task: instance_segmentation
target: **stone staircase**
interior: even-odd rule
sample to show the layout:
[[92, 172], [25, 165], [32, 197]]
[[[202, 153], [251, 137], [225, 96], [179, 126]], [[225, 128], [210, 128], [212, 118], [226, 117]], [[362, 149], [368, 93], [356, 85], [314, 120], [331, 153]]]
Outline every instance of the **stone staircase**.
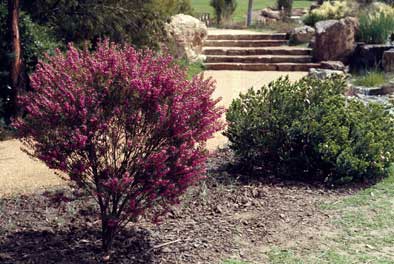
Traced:
[[204, 44], [203, 53], [206, 57], [205, 66], [206, 70], [235, 70], [258, 71], [307, 71], [311, 68], [317, 68], [321, 64], [312, 62], [311, 49], [307, 48], [295, 47], [288, 46], [287, 34], [281, 33], [258, 33], [253, 32], [239, 33], [222, 33], [208, 34], [208, 37]]

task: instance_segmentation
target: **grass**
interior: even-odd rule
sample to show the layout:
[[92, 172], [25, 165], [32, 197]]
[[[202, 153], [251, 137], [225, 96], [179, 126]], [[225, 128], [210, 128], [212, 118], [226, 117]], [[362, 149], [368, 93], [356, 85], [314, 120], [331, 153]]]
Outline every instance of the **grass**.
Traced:
[[364, 42], [371, 44], [386, 44], [389, 37], [393, 32], [394, 24], [394, 18], [392, 14], [387, 14], [383, 12], [379, 12], [373, 16], [367, 13], [363, 13], [359, 18], [360, 24], [358, 34], [358, 40]]
[[188, 69], [187, 73], [188, 79], [190, 79], [194, 76], [200, 73], [204, 70], [204, 66], [203, 65], [201, 62], [195, 62], [197, 63], [192, 63], [188, 65]]
[[372, 187], [363, 190], [354, 195], [343, 198], [338, 202], [334, 202], [321, 205], [321, 208], [329, 215], [334, 216], [331, 221], [335, 228], [335, 235], [327, 235], [313, 248], [306, 250], [300, 250], [297, 248], [284, 248], [286, 249], [272, 248], [268, 255], [269, 263], [276, 264], [305, 264], [310, 263], [323, 264], [327, 263], [345, 264], [368, 263], [385, 264], [394, 263], [394, 176], [393, 175]]
[[231, 260], [226, 260], [221, 264], [250, 264], [247, 262], [237, 260], [233, 260], [229, 259]]
[[[210, 13], [211, 17], [214, 17], [214, 11], [210, 5], [210, 0], [191, 0], [192, 6], [196, 13]], [[245, 22], [246, 16], [248, 5], [248, 0], [238, 0], [237, 8], [234, 13], [233, 18], [234, 22]], [[268, 7], [276, 7], [276, 0], [259, 0], [254, 2], [253, 10], [259, 10]], [[309, 8], [313, 1], [303, 0], [294, 0], [293, 8]]]
[[187, 69], [187, 77], [189, 80], [196, 75], [204, 71], [204, 67], [202, 62], [197, 62], [191, 63], [189, 62], [185, 59], [181, 59], [176, 62], [184, 69]]
[[273, 32], [286, 33], [295, 28], [299, 26], [300, 25], [294, 22], [275, 21], [277, 22], [273, 22], [265, 24], [258, 24], [252, 25], [251, 29], [252, 28], [257, 31], [262, 32]]
[[371, 71], [364, 74], [355, 77], [354, 84], [356, 85], [368, 87], [374, 87], [379, 86], [385, 83], [386, 83], [387, 80], [385, 75], [384, 72], [375, 70], [376, 71]]

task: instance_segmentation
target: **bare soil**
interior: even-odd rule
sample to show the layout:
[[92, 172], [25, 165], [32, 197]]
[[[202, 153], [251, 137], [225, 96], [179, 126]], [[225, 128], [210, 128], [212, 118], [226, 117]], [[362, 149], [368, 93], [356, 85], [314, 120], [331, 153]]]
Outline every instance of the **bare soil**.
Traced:
[[[115, 244], [114, 251], [108, 263], [208, 263], [221, 263], [226, 259], [241, 259], [255, 263], [267, 263], [266, 253], [274, 246], [292, 246], [297, 245], [307, 248], [313, 244], [319, 243], [319, 236], [324, 232], [329, 232], [332, 228], [329, 223], [329, 216], [319, 209], [319, 204], [324, 201], [337, 199], [338, 193], [324, 188], [292, 183], [279, 183], [272, 179], [266, 180], [251, 180], [230, 170], [228, 165], [231, 160], [231, 156], [228, 151], [218, 151], [210, 159], [208, 164], [209, 170], [208, 177], [184, 196], [182, 204], [172, 210], [161, 225], [154, 225], [142, 219], [138, 224], [130, 225], [118, 238]], [[95, 215], [95, 204], [87, 197], [64, 187], [51, 187], [48, 192], [13, 196], [0, 199], [0, 263], [103, 263], [100, 247], [100, 221]]]

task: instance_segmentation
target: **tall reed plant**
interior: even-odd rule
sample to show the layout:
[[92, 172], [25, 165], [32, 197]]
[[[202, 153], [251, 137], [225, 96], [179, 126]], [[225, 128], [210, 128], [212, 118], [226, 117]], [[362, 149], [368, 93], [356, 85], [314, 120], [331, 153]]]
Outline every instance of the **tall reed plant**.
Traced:
[[382, 12], [382, 11], [375, 14], [362, 13], [359, 17], [360, 26], [358, 33], [358, 40], [370, 44], [383, 44], [387, 43], [390, 35], [394, 33], [394, 14], [387, 12]]

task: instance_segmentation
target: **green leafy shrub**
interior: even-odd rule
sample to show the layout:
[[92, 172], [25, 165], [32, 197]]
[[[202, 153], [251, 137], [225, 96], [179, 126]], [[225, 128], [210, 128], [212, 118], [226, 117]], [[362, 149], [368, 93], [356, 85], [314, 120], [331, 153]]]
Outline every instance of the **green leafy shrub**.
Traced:
[[381, 85], [385, 83], [386, 82], [386, 78], [384, 72], [374, 70], [376, 71], [371, 71], [361, 75], [362, 76], [358, 76], [354, 82], [357, 85], [368, 87], [373, 87]]
[[346, 81], [341, 77], [335, 77], [325, 80], [318, 80], [310, 78], [305, 78], [292, 84], [287, 77], [281, 78], [258, 90], [251, 89], [233, 101], [227, 113], [228, 128], [225, 134], [229, 139], [231, 147], [242, 164], [251, 169], [263, 169], [265, 173], [272, 174], [282, 178], [294, 180], [318, 181], [336, 184], [365, 179], [376, 179], [387, 175], [389, 166], [394, 161], [394, 122], [392, 117], [381, 105], [373, 104], [366, 105], [356, 100], [348, 100], [342, 95], [346, 87]]
[[323, 20], [336, 19], [340, 19], [350, 15], [352, 15], [355, 9], [354, 4], [346, 1], [333, 1], [335, 2], [326, 1], [318, 8], [313, 10], [303, 18], [303, 23], [310, 26], [314, 26], [318, 22]]
[[359, 41], [371, 44], [384, 44], [388, 41], [389, 37], [394, 31], [394, 8], [389, 8], [387, 9], [376, 10], [372, 10], [363, 13], [359, 16], [359, 20], [360, 24], [357, 36], [358, 41]]
[[210, 0], [210, 4], [213, 8], [214, 9], [217, 23], [219, 25], [223, 22], [229, 22], [231, 18], [231, 17], [236, 9], [237, 5], [237, 1], [235, 0]]
[[173, 15], [182, 13], [183, 14], [189, 14], [189, 15], [193, 13], [193, 11], [190, 0], [152, 0], [150, 4], [148, 5], [151, 10], [155, 10], [156, 12], [161, 13], [162, 16], [167, 17], [167, 18], [172, 16]]
[[64, 42], [72, 42], [80, 46], [89, 41], [94, 44], [100, 39], [108, 38], [115, 42], [124, 43], [131, 43], [137, 47], [144, 47], [157, 48], [159, 43], [164, 39], [163, 31], [164, 29], [164, 24], [171, 15], [178, 12], [188, 12], [188, 9], [192, 9], [188, 5], [189, 0], [165, 0], [161, 1], [155, 0], [85, 0], [81, 1], [75, 0], [64, 1], [54, 0], [32, 0], [21, 2], [22, 8], [30, 14], [34, 22], [52, 27], [54, 30], [58, 39], [64, 40]]

